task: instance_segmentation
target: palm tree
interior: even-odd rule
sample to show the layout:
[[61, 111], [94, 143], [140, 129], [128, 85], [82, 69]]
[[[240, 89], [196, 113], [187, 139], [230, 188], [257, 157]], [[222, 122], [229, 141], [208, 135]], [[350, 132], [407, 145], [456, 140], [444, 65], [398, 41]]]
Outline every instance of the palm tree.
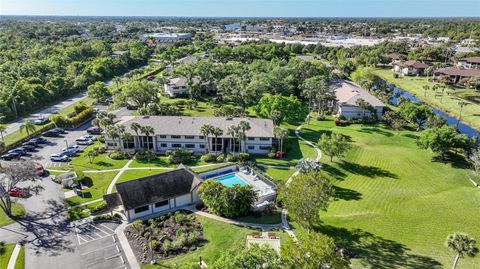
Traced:
[[110, 137], [113, 141], [114, 139], [114, 141], [120, 137], [120, 135], [118, 131], [118, 127], [117, 129], [116, 126], [107, 126], [106, 128], [106, 132], [109, 138]]
[[23, 133], [25, 131], [27, 133], [27, 137], [31, 135], [29, 134], [35, 132], [36, 128], [35, 124], [31, 121], [27, 119], [25, 119], [23, 124], [20, 127], [20, 132]]
[[[246, 142], [246, 137], [247, 139], [246, 132], [247, 130], [251, 129], [251, 127], [248, 121], [242, 120], [241, 120], [238, 125], [240, 131], [239, 134], [239, 138], [242, 142], [243, 140], [243, 145], [245, 146]], [[245, 151], [245, 147], [243, 147], [239, 147], [244, 150], [241, 151]]]
[[274, 135], [276, 139], [280, 141], [280, 149], [282, 159], [284, 155], [283, 146], [283, 140], [287, 138], [289, 134], [288, 130], [285, 129], [280, 127], [275, 127], [274, 130]]
[[[218, 136], [219, 136], [223, 135], [223, 131], [222, 129], [218, 127], [214, 127], [214, 130], [213, 128], [212, 133], [215, 137], [216, 144], [218, 144]], [[215, 147], [215, 151], [217, 152], [217, 150]]]
[[454, 233], [447, 237], [446, 245], [449, 249], [454, 250], [456, 254], [452, 269], [456, 269], [459, 258], [462, 258], [466, 256], [471, 257], [475, 257], [479, 250], [476, 246], [476, 241], [468, 235], [463, 233]]
[[154, 128], [150, 126], [146, 125], [148, 126], [142, 126], [141, 129], [141, 133], [145, 134], [145, 135], [147, 138], [147, 150], [150, 150], [149, 142], [149, 138], [151, 134], [154, 134]]
[[239, 127], [235, 125], [232, 125], [228, 127], [227, 135], [228, 134], [232, 136], [233, 145], [232, 150], [233, 155], [235, 155], [235, 143], [236, 139], [238, 136], [239, 131]]
[[125, 137], [126, 132], [125, 131], [125, 126], [123, 125], [115, 125], [115, 127], [117, 130], [119, 142], [119, 148], [122, 143], [122, 141]]
[[210, 145], [208, 135], [212, 134], [214, 130], [215, 127], [209, 124], [205, 124], [201, 126], [200, 131], [201, 133], [204, 137], [207, 144], [207, 148], [206, 152], [208, 152], [210, 149]]
[[424, 97], [426, 97], [426, 94], [429, 89], [430, 91], [430, 86], [429, 85], [425, 85], [423, 86], [424, 92]]
[[3, 135], [6, 130], [7, 126], [6, 128], [6, 125], [2, 125], [4, 124], [0, 125], [0, 133], [2, 140], [4, 140], [4, 136]]
[[138, 144], [140, 144], [139, 133], [142, 127], [138, 122], [134, 122], [130, 125], [130, 129], [131, 129], [135, 132], [137, 141], [138, 141]]

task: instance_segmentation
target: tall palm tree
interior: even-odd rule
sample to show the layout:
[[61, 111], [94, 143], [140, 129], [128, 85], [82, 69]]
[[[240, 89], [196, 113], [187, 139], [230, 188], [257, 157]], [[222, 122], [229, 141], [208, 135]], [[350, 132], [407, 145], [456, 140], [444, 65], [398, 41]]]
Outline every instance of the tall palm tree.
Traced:
[[[218, 136], [219, 136], [223, 135], [223, 131], [222, 129], [218, 127], [214, 127], [214, 130], [213, 128], [212, 133], [215, 137], [216, 144], [218, 144]], [[218, 152], [216, 148], [215, 147], [215, 152]], [[223, 144], [222, 147], [223, 149]]]
[[27, 137], [31, 135], [29, 134], [35, 132], [36, 128], [35, 124], [31, 121], [27, 119], [25, 119], [23, 124], [21, 125], [20, 126], [20, 131], [21, 133], [25, 132], [27, 133]]
[[446, 245], [449, 249], [454, 250], [456, 254], [452, 269], [456, 269], [459, 258], [462, 258], [466, 256], [473, 257], [477, 254], [479, 250], [476, 246], [476, 241], [468, 235], [463, 233], [454, 233], [447, 237]]
[[283, 140], [287, 138], [289, 134], [288, 130], [285, 129], [280, 127], [275, 127], [274, 130], [274, 135], [276, 139], [280, 141], [280, 150], [282, 158], [283, 158], [284, 154], [285, 154], [283, 150]]
[[[118, 127], [117, 129], [116, 126], [107, 126], [106, 128], [106, 132], [108, 136], [109, 137], [113, 140], [115, 141], [115, 140], [120, 138], [120, 135], [118, 131]], [[118, 147], [120, 146], [119, 144]]]
[[115, 127], [117, 130], [119, 142], [119, 148], [122, 143], [122, 141], [125, 137], [126, 132], [125, 131], [125, 126], [123, 125], [115, 125]]
[[150, 135], [154, 134], [154, 128], [150, 126], [146, 125], [147, 126], [142, 126], [141, 128], [141, 132], [143, 135], [144, 133], [147, 138], [147, 150], [150, 150], [149, 139]]
[[232, 125], [228, 127], [227, 135], [228, 134], [232, 136], [233, 145], [232, 146], [232, 152], [234, 156], [235, 154], [235, 143], [238, 136], [239, 131], [239, 127], [236, 125]]
[[[243, 145], [245, 146], [247, 137], [246, 135], [246, 131], [250, 129], [251, 129], [251, 127], [248, 121], [242, 120], [241, 120], [238, 125], [240, 131], [239, 134], [239, 138], [242, 142], [243, 140]], [[245, 147], [243, 147], [240, 144], [240, 148], [244, 153], [245, 151]]]
[[138, 122], [134, 122], [130, 125], [130, 129], [131, 129], [135, 132], [136, 136], [136, 140], [139, 141], [136, 143], [140, 144], [140, 142], [139, 133], [142, 127]]
[[4, 140], [4, 136], [3, 135], [6, 130], [7, 126], [6, 128], [6, 125], [2, 125], [4, 124], [0, 125], [0, 133], [2, 140]]
[[430, 90], [430, 86], [429, 85], [425, 85], [422, 87], [424, 90], [424, 97], [426, 97], [427, 91]]
[[210, 148], [210, 145], [208, 135], [212, 134], [215, 127], [209, 124], [205, 124], [201, 126], [200, 131], [201, 133], [204, 137], [207, 144], [207, 151], [205, 152], [209, 152]]

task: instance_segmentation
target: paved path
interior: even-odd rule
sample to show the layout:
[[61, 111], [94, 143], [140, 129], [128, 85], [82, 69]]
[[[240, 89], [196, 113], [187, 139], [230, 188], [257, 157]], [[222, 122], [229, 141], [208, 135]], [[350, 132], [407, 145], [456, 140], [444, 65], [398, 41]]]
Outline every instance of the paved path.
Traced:
[[17, 243], [12, 253], [7, 266], [7, 269], [14, 269], [15, 267], [16, 261], [20, 252], [21, 246], [19, 243]]
[[108, 194], [112, 193], [116, 182], [118, 180], [125, 170], [127, 170], [131, 162], [133, 162], [133, 158], [126, 163], [124, 167], [121, 168], [117, 174], [112, 180], [109, 185], [108, 189], [107, 190], [107, 194]]
[[141, 268], [136, 258], [124, 233], [124, 231], [128, 224], [127, 222], [123, 222], [115, 231], [116, 234], [118, 238], [118, 240], [123, 250], [131, 269], [139, 269]]
[[202, 216], [219, 221], [226, 223], [252, 228], [258, 228], [263, 230], [261, 231], [267, 231], [271, 230], [275, 228], [282, 228], [282, 224], [281, 223], [277, 224], [263, 224], [244, 222], [226, 218], [216, 215], [201, 211], [200, 211], [195, 208], [188, 208], [186, 209], [197, 215]]
[[[322, 154], [319, 148], [313, 143], [305, 139], [299, 134], [301, 129], [302, 129], [305, 124], [305, 121], [304, 123], [297, 127], [295, 131], [295, 135], [301, 140], [305, 142], [316, 150], [317, 155], [315, 159], [315, 162], [319, 162], [321, 158]], [[282, 213], [281, 217], [282, 221], [282, 227], [286, 233], [292, 237], [292, 239], [296, 241], [297, 239], [295, 235], [291, 229], [288, 223], [287, 214], [288, 213], [287, 209], [282, 209]], [[294, 174], [293, 173], [287, 181], [286, 180], [286, 185], [290, 184], [290, 182], [294, 179], [295, 175], [296, 177], [299, 173], [298, 169]]]

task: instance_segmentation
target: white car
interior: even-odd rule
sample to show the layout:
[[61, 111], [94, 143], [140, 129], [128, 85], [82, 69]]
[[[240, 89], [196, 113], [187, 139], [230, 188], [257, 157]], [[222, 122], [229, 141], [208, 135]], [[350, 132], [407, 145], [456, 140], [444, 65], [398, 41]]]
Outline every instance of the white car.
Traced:
[[96, 141], [98, 139], [93, 135], [87, 135], [80, 137], [83, 138], [89, 139], [93, 141]]
[[51, 154], [50, 156], [50, 160], [52, 161], [56, 161], [65, 162], [69, 161], [70, 159], [67, 155], [59, 154]]
[[75, 151], [79, 151], [79, 146], [77, 145], [70, 145], [70, 146], [63, 148], [62, 151], [69, 151], [67, 150]]
[[82, 137], [79, 137], [81, 138], [78, 138], [74, 141], [76, 141], [76, 144], [81, 145], [90, 145], [94, 143], [91, 139], [86, 138]]

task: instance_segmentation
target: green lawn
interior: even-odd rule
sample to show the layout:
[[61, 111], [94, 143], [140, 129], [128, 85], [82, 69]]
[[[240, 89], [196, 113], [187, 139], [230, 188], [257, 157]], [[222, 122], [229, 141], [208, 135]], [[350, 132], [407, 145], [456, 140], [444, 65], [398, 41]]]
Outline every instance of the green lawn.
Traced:
[[191, 169], [195, 172], [200, 174], [201, 173], [207, 172], [212, 170], [221, 168], [233, 165], [232, 163], [220, 163], [216, 164], [202, 167], [192, 168]]
[[252, 223], [267, 224], [278, 224], [282, 222], [281, 219], [281, 210], [275, 210], [272, 214], [264, 216], [258, 217], [252, 215], [244, 216], [246, 217], [237, 218], [236, 220], [244, 222]]
[[[335, 158], [332, 164], [325, 155], [322, 159], [322, 172], [333, 180], [336, 190], [336, 197], [326, 212], [321, 213], [323, 221], [320, 230], [335, 238], [337, 243], [351, 250], [358, 258], [354, 262], [354, 268], [441, 268], [451, 266], [454, 256], [444, 245], [447, 235], [457, 231], [466, 232], [480, 241], [478, 210], [480, 202], [480, 192], [466, 179], [467, 171], [464, 163], [459, 162], [446, 164], [434, 161], [435, 155], [417, 147], [415, 138], [418, 133], [407, 131], [395, 132], [379, 126], [352, 125], [347, 127], [335, 127], [332, 121], [313, 122], [301, 132], [305, 136], [315, 140], [323, 132], [335, 131], [351, 138], [355, 146], [341, 161]], [[473, 259], [461, 259], [458, 268], [478, 268], [480, 264], [480, 257]]]
[[[245, 245], [246, 236], [254, 231], [253, 230], [228, 224], [214, 220], [199, 216], [197, 216], [199, 220], [202, 224], [204, 229], [204, 237], [207, 241], [207, 243], [199, 249], [184, 255], [167, 260], [165, 263], [169, 265], [176, 264], [192, 263], [197, 262], [200, 256], [208, 265], [213, 263], [224, 253], [231, 249], [235, 249]], [[162, 268], [161, 265], [154, 266], [150, 265], [146, 265], [141, 268]]]
[[71, 206], [102, 198], [104, 194], [106, 194], [109, 185], [111, 181], [115, 176], [119, 172], [114, 171], [114, 172], [87, 173], [86, 172], [82, 183], [90, 188], [86, 190], [83, 190], [83, 196], [76, 196], [66, 199], [67, 205]]
[[[25, 211], [24, 206], [18, 203], [14, 203], [12, 207], [13, 215], [17, 217], [21, 217], [25, 215]], [[0, 227], [5, 226], [14, 222], [14, 220], [13, 220], [6, 215], [3, 210], [0, 209]]]
[[5, 245], [5, 252], [1, 254], [0, 255], [0, 269], [5, 269], [7, 268], [10, 257], [14, 249], [15, 245], [14, 243], [10, 243]]
[[14, 269], [24, 269], [25, 267], [25, 250], [24, 246], [21, 246], [21, 248], [16, 261]]
[[277, 185], [280, 184], [284, 184], [292, 174], [296, 171], [295, 168], [276, 168], [270, 167], [258, 166], [258, 167], [261, 171], [269, 176], [274, 180]]
[[[459, 101], [455, 94], [469, 92], [476, 92], [472, 89], [459, 89], [459, 88], [452, 90], [447, 88], [445, 96], [443, 96], [443, 101], [438, 95], [436, 98], [434, 91], [427, 91], [427, 95], [425, 97], [423, 86], [427, 85], [431, 86], [435, 84], [424, 77], [420, 77], [408, 76], [396, 78], [393, 77], [393, 71], [386, 69], [375, 69], [375, 74], [385, 80], [395, 84], [401, 88], [413, 94], [424, 101], [458, 118], [460, 113], [460, 106], [458, 105]], [[480, 105], [473, 103], [471, 103], [463, 108], [462, 116], [462, 120], [468, 123], [475, 128], [480, 130]]]
[[[146, 168], [151, 167], [165, 167], [174, 168], [178, 167], [179, 164], [172, 164], [168, 163], [167, 156], [158, 156], [158, 157], [149, 161], [147, 160], [134, 160], [130, 163], [129, 167], [135, 168], [136, 167], [142, 167]], [[199, 157], [195, 157], [189, 162], [184, 165], [193, 166], [199, 166], [207, 164], [210, 164], [205, 162], [201, 161]]]

